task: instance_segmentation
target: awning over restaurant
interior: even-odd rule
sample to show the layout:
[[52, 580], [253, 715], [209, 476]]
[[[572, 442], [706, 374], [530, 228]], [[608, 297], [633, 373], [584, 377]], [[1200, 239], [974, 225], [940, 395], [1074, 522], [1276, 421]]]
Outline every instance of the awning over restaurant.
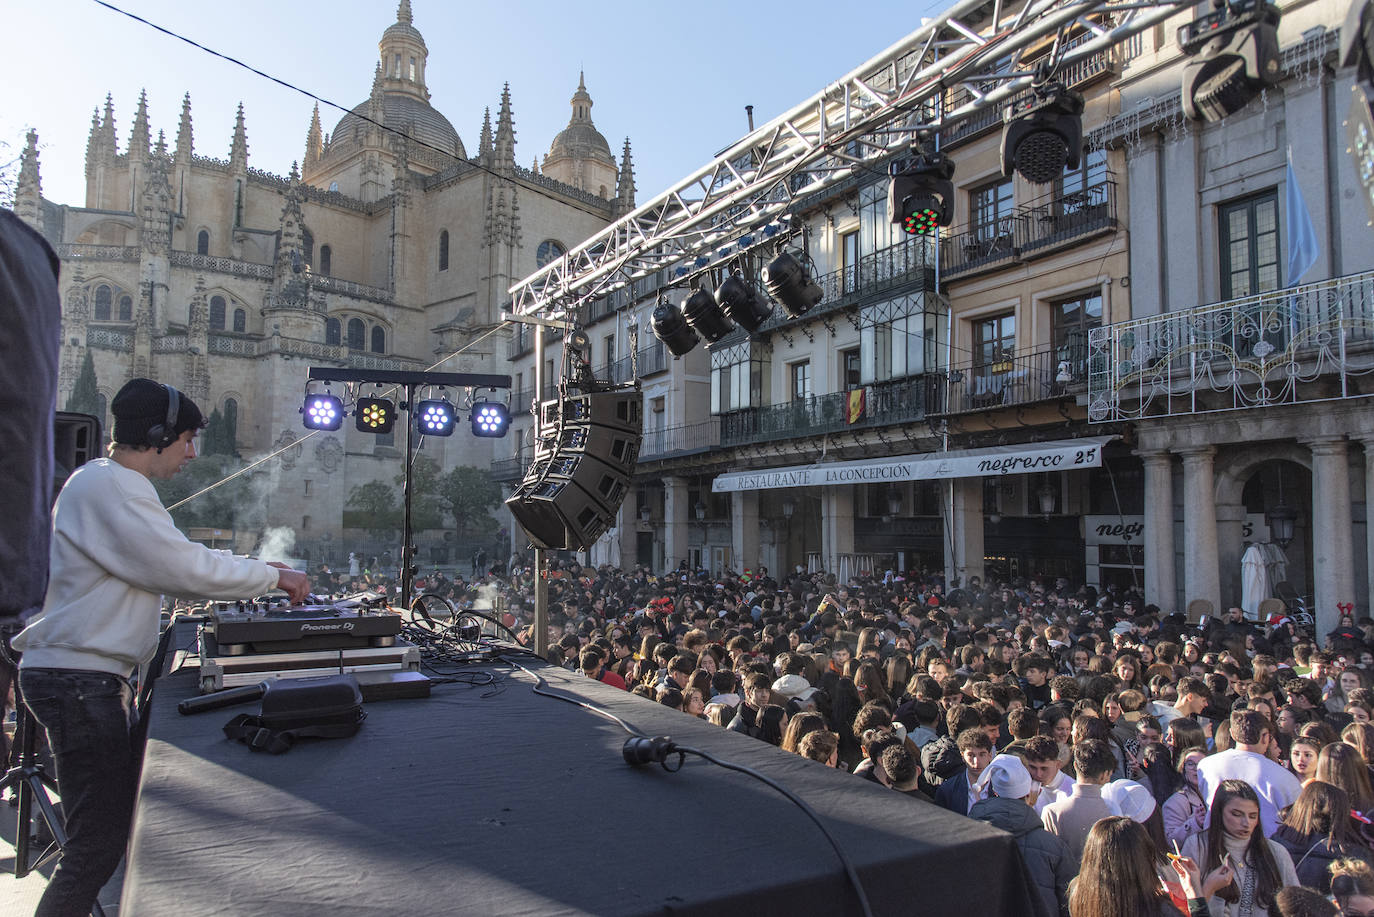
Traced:
[[721, 474], [712, 483], [712, 492], [725, 492], [883, 482], [910, 481], [1073, 470], [1101, 467], [1103, 447], [1116, 436], [1095, 436], [1047, 442], [1018, 444], [975, 449], [907, 455], [876, 459], [824, 463]]

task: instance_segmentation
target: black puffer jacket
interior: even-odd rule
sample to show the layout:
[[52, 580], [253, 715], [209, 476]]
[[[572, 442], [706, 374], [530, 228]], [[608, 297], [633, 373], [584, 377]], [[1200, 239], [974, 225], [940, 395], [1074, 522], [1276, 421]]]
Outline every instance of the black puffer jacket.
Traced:
[[1029, 878], [1037, 893], [1038, 912], [1048, 917], [1068, 917], [1068, 884], [1078, 872], [1079, 866], [1062, 839], [1046, 830], [1034, 809], [1020, 800], [994, 797], [978, 801], [969, 811], [969, 817], [984, 821], [1013, 835], [1024, 860]]
[[1325, 835], [1303, 835], [1286, 825], [1281, 825], [1271, 839], [1284, 847], [1291, 855], [1300, 883], [1325, 895], [1330, 893], [1330, 864], [1340, 858], [1354, 858], [1372, 862], [1370, 849], [1358, 844], [1332, 844]]

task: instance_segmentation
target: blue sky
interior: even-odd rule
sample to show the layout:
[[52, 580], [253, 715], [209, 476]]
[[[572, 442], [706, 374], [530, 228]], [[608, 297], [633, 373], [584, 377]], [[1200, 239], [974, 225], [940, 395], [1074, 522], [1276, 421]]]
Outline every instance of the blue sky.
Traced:
[[[624, 136], [631, 137], [639, 201], [646, 200], [703, 164], [746, 131], [744, 105], [753, 104], [759, 125], [792, 107], [919, 27], [921, 17], [949, 5], [943, 0], [869, 0], [861, 8], [804, 0], [785, 5], [699, 0], [692, 3], [576, 4], [529, 0], [482, 4], [413, 0], [414, 20], [429, 49], [427, 80], [434, 105], [451, 120], [470, 153], [475, 153], [484, 106], [496, 108], [503, 83], [511, 83], [519, 163], [528, 167], [567, 123], [579, 68], [585, 68], [595, 121], [618, 157]], [[84, 157], [92, 110], [112, 92], [121, 152], [127, 142], [140, 88], [148, 91], [151, 126], [175, 139], [183, 92], [191, 94], [196, 154], [227, 158], [237, 104], [245, 106], [251, 166], [282, 175], [301, 157], [312, 104], [311, 100], [99, 6], [89, 0], [0, 1], [8, 32], [6, 85], [0, 100], [0, 139], [18, 149], [29, 126], [39, 131], [44, 196], [61, 204], [84, 205]], [[240, 0], [232, 4], [158, 0], [114, 0], [115, 4], [346, 107], [367, 98], [381, 32], [396, 19], [394, 0]], [[343, 113], [322, 108], [322, 120], [328, 132]]]

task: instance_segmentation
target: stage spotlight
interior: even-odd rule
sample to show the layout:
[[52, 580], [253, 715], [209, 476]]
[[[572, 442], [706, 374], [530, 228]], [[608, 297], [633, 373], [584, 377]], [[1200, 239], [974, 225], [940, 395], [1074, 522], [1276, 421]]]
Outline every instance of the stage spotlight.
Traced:
[[658, 340], [662, 342], [675, 357], [681, 357], [692, 351], [698, 343], [697, 333], [688, 325], [682, 313], [665, 300], [660, 301], [652, 313], [651, 326], [653, 333]]
[[362, 432], [383, 435], [391, 432], [395, 422], [395, 407], [393, 402], [385, 399], [369, 398], [359, 398], [354, 411], [356, 429]]
[[509, 413], [506, 405], [499, 402], [475, 402], [471, 410], [471, 427], [473, 436], [497, 438], [505, 436], [509, 425]]
[[1045, 184], [1061, 176], [1066, 169], [1077, 169], [1081, 160], [1083, 96], [1054, 81], [1036, 89], [1031, 97], [1007, 108], [1004, 119], [1001, 154], [1003, 174], [1010, 177], [1015, 171], [1033, 184]]
[[920, 156], [906, 162], [894, 162], [890, 167], [890, 178], [888, 192], [888, 209], [891, 222], [899, 224], [907, 234], [927, 236], [935, 234], [938, 226], [948, 226], [952, 222], [954, 197], [953, 185], [954, 163], [942, 154], [934, 153]]
[[415, 408], [415, 416], [419, 431], [424, 435], [443, 437], [450, 436], [454, 432], [455, 413], [453, 405], [445, 399], [432, 399], [419, 402]]
[[764, 322], [770, 317], [772, 310], [771, 306], [759, 296], [751, 284], [746, 281], [741, 271], [736, 271], [722, 282], [716, 293], [717, 302], [724, 309], [735, 323], [752, 333], [757, 332]]
[[1181, 100], [1185, 115], [1190, 119], [1216, 122], [1239, 111], [1263, 89], [1277, 84], [1280, 78], [1280, 53], [1277, 35], [1280, 13], [1278, 6], [1259, 0], [1240, 0], [1230, 3], [1213, 1], [1214, 11], [1178, 29], [1179, 47], [1190, 59], [1183, 68]]
[[734, 330], [734, 324], [709, 292], [696, 288], [682, 305], [683, 316], [694, 331], [709, 343], [717, 342]]
[[785, 251], [779, 251], [777, 255], [763, 270], [763, 279], [771, 297], [782, 303], [793, 318], [799, 317], [822, 300], [824, 295], [822, 290], [810, 277], [806, 269], [796, 257]]
[[301, 410], [304, 426], [309, 429], [328, 431], [335, 431], [341, 428], [345, 414], [342, 400], [329, 394], [308, 394]]

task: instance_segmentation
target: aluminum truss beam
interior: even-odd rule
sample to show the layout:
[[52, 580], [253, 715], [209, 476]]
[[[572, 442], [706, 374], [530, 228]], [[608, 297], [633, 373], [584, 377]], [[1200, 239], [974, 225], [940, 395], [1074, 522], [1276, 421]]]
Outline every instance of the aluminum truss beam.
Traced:
[[[860, 170], [872, 170], [893, 154], [907, 149], [920, 133], [947, 128], [983, 109], [1000, 103], [1030, 87], [1034, 73], [1019, 66], [1022, 54], [1079, 25], [1094, 37], [1059, 55], [1059, 66], [1068, 67], [1193, 6], [1191, 1], [1115, 2], [1108, 0], [1030, 0], [1013, 13], [1004, 12], [1002, 0], [961, 0], [954, 7], [799, 105], [744, 137], [703, 167], [511, 288], [513, 313], [563, 320], [583, 300], [603, 296], [640, 278], [717, 253], [723, 247], [749, 244], [753, 233], [783, 221], [794, 200], [827, 189]], [[950, 111], [939, 110], [945, 92], [960, 87], [967, 89], [970, 100]]]

